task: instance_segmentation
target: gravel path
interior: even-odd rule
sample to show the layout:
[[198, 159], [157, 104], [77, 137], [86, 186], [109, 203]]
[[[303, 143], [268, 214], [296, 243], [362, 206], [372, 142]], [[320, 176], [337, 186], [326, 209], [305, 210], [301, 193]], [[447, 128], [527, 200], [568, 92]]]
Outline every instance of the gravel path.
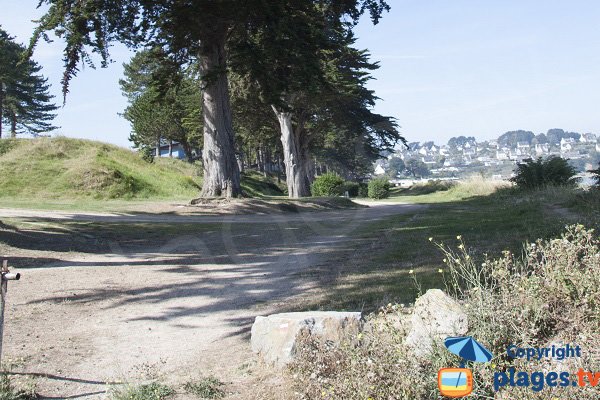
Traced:
[[[106, 398], [107, 383], [158, 378], [174, 384], [212, 373], [227, 382], [231, 398], [245, 398], [252, 379], [254, 358], [249, 349], [249, 330], [255, 316], [293, 310], [319, 290], [318, 278], [303, 272], [317, 265], [335, 261], [335, 251], [352, 251], [356, 238], [352, 235], [361, 226], [395, 214], [418, 212], [423, 206], [388, 204], [352, 210], [265, 215], [190, 216], [145, 214], [77, 213], [0, 209], [0, 218], [17, 218], [28, 221], [76, 221], [172, 224], [219, 224], [220, 229], [200, 230], [197, 234], [167, 235], [161, 245], [128, 247], [114, 243], [104, 252], [62, 252], [54, 255], [51, 268], [20, 269], [22, 281], [10, 283], [4, 341], [4, 362], [14, 363], [13, 370], [23, 379], [34, 378], [41, 394], [47, 398]], [[45, 257], [44, 251], [38, 251], [39, 257]]]

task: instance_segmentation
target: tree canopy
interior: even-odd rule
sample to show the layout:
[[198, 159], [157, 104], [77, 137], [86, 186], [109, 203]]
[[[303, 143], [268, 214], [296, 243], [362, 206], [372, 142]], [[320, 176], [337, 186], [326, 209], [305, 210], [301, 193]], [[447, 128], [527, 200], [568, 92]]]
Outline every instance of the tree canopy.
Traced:
[[23, 132], [38, 134], [56, 129], [51, 122], [56, 116], [54, 112], [58, 107], [51, 102], [53, 97], [49, 93], [49, 85], [46, 78], [41, 75], [41, 66], [32, 60], [25, 58], [26, 48], [18, 43], [6, 32], [0, 28], [0, 137], [3, 123], [9, 124], [12, 137], [18, 133]]
[[[329, 70], [326, 63], [336, 59], [327, 55], [340, 46], [336, 42], [350, 32], [361, 16], [367, 12], [375, 24], [390, 6], [383, 0], [264, 1], [204, 0], [190, 1], [170, 0], [121, 0], [117, 1], [41, 0], [41, 4], [51, 5], [48, 12], [42, 17], [31, 41], [30, 49], [51, 30], [65, 41], [64, 53], [65, 69], [62, 81], [64, 96], [68, 93], [69, 82], [77, 73], [82, 64], [94, 65], [93, 54], [99, 54], [101, 66], [108, 65], [110, 44], [119, 41], [131, 47], [159, 48], [175, 65], [183, 66], [198, 61], [202, 97], [204, 178], [202, 196], [236, 196], [241, 194], [229, 85], [229, 64], [235, 70], [243, 66], [245, 75], [254, 83], [259, 83], [263, 103], [275, 106], [281, 112], [289, 113], [293, 109], [294, 115], [289, 114], [289, 126], [295, 125], [303, 130], [304, 121], [314, 117], [310, 110], [297, 110], [309, 94], [322, 93], [331, 84], [326, 80]], [[370, 99], [359, 108], [357, 100], [355, 111], [362, 110], [364, 121], [361, 141], [373, 149], [395, 139], [397, 133], [393, 120], [366, 112]], [[297, 171], [306, 176], [306, 162]], [[299, 148], [306, 147], [306, 143], [297, 143]], [[365, 137], [365, 129], [373, 134]], [[291, 157], [285, 164], [292, 166]], [[284, 155], [290, 155], [284, 145]]]

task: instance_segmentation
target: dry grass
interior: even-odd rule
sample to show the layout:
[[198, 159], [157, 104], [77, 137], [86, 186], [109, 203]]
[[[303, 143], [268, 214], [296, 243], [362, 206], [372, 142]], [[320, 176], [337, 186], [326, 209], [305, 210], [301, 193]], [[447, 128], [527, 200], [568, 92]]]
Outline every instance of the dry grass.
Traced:
[[[600, 312], [600, 243], [595, 232], [579, 225], [569, 227], [561, 237], [525, 245], [523, 258], [507, 252], [499, 259], [475, 259], [467, 250], [461, 236], [453, 246], [439, 245], [447, 263], [444, 272], [448, 291], [463, 303], [469, 317], [469, 333], [491, 350], [495, 356], [491, 363], [472, 365], [476, 382], [474, 395], [479, 398], [528, 399], [598, 399], [598, 387], [548, 387], [536, 392], [531, 387], [506, 387], [497, 392], [493, 389], [493, 374], [512, 368], [521, 371], [567, 371], [573, 374], [582, 368], [588, 371], [600, 371], [600, 353], [597, 346]], [[392, 306], [371, 317], [379, 328], [360, 334], [358, 347], [351, 341], [340, 346], [331, 346], [310, 338], [301, 341], [298, 360], [292, 367], [297, 380], [296, 388], [304, 399], [438, 399], [436, 379], [438, 368], [457, 366], [460, 361], [439, 344], [426, 359], [417, 359], [405, 345], [403, 332], [397, 329], [393, 322], [402, 308]], [[509, 358], [506, 352], [507, 346], [512, 343], [525, 347], [545, 347], [569, 343], [581, 346], [583, 357], [561, 363], [545, 360], [530, 362]]]

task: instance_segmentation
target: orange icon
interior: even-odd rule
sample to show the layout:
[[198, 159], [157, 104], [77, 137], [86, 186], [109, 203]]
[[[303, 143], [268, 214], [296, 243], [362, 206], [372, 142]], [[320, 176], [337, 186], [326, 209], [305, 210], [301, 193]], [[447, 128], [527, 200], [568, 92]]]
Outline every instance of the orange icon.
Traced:
[[443, 368], [438, 371], [438, 385], [440, 392], [443, 396], [451, 397], [455, 398], [470, 395], [473, 389], [473, 383], [472, 370], [465, 368]]

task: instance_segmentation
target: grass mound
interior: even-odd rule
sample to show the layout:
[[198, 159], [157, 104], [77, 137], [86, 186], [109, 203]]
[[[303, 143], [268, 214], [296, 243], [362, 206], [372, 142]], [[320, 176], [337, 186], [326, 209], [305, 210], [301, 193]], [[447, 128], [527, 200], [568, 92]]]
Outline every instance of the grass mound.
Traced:
[[195, 196], [202, 183], [196, 173], [197, 167], [178, 160], [170, 159], [159, 159], [150, 164], [141, 159], [136, 153], [113, 145], [87, 140], [57, 137], [51, 138], [4, 140], [0, 141], [0, 197], [39, 199], [81, 198], [110, 199], [183, 198]]
[[439, 203], [460, 201], [476, 197], [488, 196], [500, 191], [510, 189], [511, 183], [504, 181], [498, 181], [486, 179], [478, 176], [474, 176], [464, 180], [451, 182], [445, 181], [433, 181], [417, 184], [405, 189], [393, 189], [390, 194], [390, 199], [404, 202], [417, 203]]
[[244, 195], [252, 197], [279, 196], [285, 195], [282, 183], [278, 184], [276, 179], [269, 176], [267, 178], [258, 172], [248, 171], [241, 175], [241, 184]]

